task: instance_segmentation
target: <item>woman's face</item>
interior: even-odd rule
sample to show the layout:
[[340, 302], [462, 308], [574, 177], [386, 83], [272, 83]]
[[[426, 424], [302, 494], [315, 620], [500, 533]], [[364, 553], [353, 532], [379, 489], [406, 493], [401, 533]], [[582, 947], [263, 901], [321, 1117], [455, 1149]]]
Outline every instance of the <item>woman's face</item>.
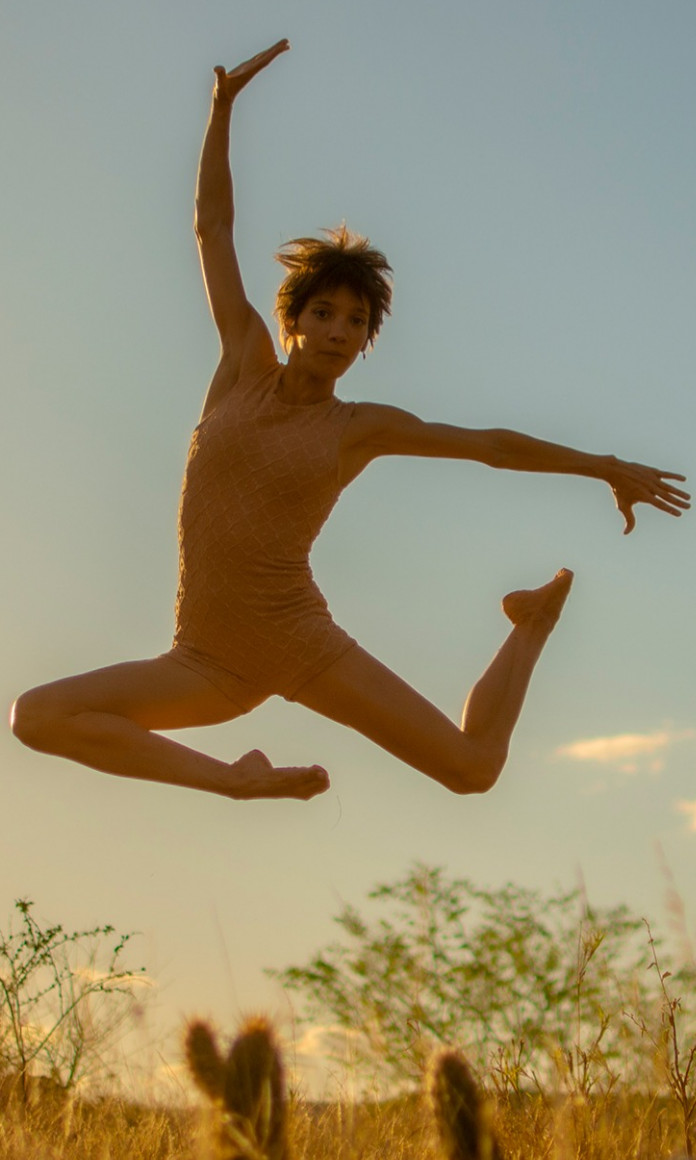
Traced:
[[303, 362], [310, 361], [316, 372], [338, 378], [349, 368], [368, 343], [369, 305], [346, 286], [333, 289], [320, 291], [308, 300], [301, 312], [292, 331], [293, 345], [301, 351]]

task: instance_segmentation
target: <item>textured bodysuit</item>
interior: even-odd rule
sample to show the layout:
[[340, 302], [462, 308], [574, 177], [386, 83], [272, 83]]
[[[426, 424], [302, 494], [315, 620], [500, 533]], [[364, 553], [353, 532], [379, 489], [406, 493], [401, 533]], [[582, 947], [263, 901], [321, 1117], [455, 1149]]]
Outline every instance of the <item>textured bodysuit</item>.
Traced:
[[338, 456], [341, 438], [355, 406], [333, 398], [311, 405], [290, 405], [277, 397], [283, 366], [275, 362], [262, 371], [240, 381], [194, 431], [188, 457], [179, 512], [180, 565], [173, 658], [204, 676], [240, 708], [249, 710], [274, 693], [291, 699], [302, 685], [329, 666], [356, 643], [336, 625], [313, 578], [309, 562], [310, 547], [339, 497]]

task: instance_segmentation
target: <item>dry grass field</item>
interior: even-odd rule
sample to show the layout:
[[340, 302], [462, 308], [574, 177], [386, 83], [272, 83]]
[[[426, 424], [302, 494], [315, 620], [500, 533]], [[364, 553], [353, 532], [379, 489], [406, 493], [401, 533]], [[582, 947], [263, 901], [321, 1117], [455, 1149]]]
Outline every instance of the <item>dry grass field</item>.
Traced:
[[[258, 1149], [238, 1150], [220, 1138], [218, 1118], [213, 1109], [182, 1111], [146, 1108], [113, 1100], [93, 1104], [62, 1100], [43, 1092], [25, 1108], [12, 1102], [4, 1107], [0, 1124], [0, 1160], [224, 1160], [258, 1160], [270, 1154]], [[602, 1098], [589, 1102], [553, 1100], [531, 1095], [512, 1101], [494, 1103], [490, 1110], [501, 1156], [509, 1160], [660, 1160], [686, 1154], [677, 1109], [667, 1101], [644, 1097]], [[475, 1151], [447, 1151], [440, 1140], [432, 1111], [420, 1095], [379, 1104], [321, 1105], [289, 1100], [287, 1120], [288, 1155], [297, 1160], [493, 1160], [495, 1153], [484, 1146]]]
[[[79, 1083], [66, 1082], [59, 1040], [45, 1060], [34, 1052], [33, 1026], [26, 1018], [45, 994], [55, 994], [55, 978], [72, 980], [71, 972], [48, 976], [48, 989], [30, 993], [6, 991], [6, 1015], [0, 1022], [5, 1054], [0, 1071], [0, 1160], [676, 1160], [696, 1155], [696, 1038], [693, 1015], [694, 972], [677, 976], [662, 965], [649, 927], [648, 975], [656, 983], [650, 1004], [621, 1017], [628, 1034], [619, 1057], [604, 1004], [595, 1003], [580, 1019], [582, 990], [602, 940], [594, 938], [571, 972], [577, 1025], [567, 1042], [542, 1040], [523, 1064], [522, 1041], [503, 1044], [476, 1077], [462, 1055], [431, 1038], [407, 1087], [387, 1089], [411, 1093], [392, 1098], [313, 1102], [288, 1089], [284, 1057], [274, 1027], [262, 1016], [248, 1019], [225, 1045], [206, 1022], [192, 1022], [185, 1031], [187, 1070], [201, 1097], [196, 1106], [166, 1106], [108, 1095], [87, 1097]], [[58, 949], [76, 938], [58, 926], [40, 930], [25, 905], [23, 931], [4, 942], [6, 961], [16, 968], [58, 940]], [[357, 1081], [368, 1074], [361, 1067], [346, 1090], [371, 1090]], [[23, 1034], [12, 1040], [8, 1032], [16, 1025]], [[355, 1009], [352, 1027], [364, 1027]], [[130, 974], [114, 976], [120, 985]], [[25, 1059], [22, 1070], [11, 1061]]]
[[189, 1071], [205, 1098], [201, 1108], [178, 1109], [152, 1108], [113, 1099], [82, 1102], [45, 1081], [31, 1083], [27, 1099], [4, 1085], [0, 1126], [0, 1160], [538, 1160], [671, 1160], [693, 1154], [684, 1130], [683, 1109], [674, 1097], [623, 1092], [586, 1098], [548, 1093], [485, 1092], [459, 1054], [441, 1050], [432, 1057], [420, 1092], [383, 1102], [314, 1103], [286, 1094], [284, 1064], [272, 1026], [261, 1017], [245, 1023], [230, 1047], [221, 1050], [213, 1032], [204, 1022], [191, 1025], [186, 1038]]

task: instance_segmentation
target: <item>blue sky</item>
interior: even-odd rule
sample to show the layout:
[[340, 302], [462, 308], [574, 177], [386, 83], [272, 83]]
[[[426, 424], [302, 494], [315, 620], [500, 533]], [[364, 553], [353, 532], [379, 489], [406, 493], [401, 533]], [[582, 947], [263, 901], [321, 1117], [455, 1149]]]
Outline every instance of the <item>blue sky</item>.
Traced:
[[[176, 507], [186, 448], [218, 350], [202, 289], [191, 223], [195, 172], [215, 63], [232, 65], [285, 35], [294, 46], [239, 99], [233, 131], [239, 250], [249, 296], [269, 319], [279, 273], [272, 251], [286, 239], [345, 221], [387, 252], [395, 271], [394, 311], [372, 355], [339, 384], [343, 398], [371, 398], [466, 427], [501, 426], [694, 475], [696, 262], [693, 44], [696, 12], [691, 2], [487, 0], [326, 5], [310, 0], [152, 0], [148, 5], [6, 0], [0, 13], [3, 169], [0, 283], [3, 378], [3, 691], [6, 704], [25, 686], [169, 648], [176, 572]], [[607, 487], [582, 480], [514, 475], [470, 464], [403, 460], [379, 461], [345, 494], [313, 553], [314, 570], [336, 617], [362, 644], [452, 715], [506, 633], [498, 601], [509, 588], [542, 583], [563, 564], [578, 574], [568, 609], [538, 669], [503, 779], [490, 796], [457, 799], [352, 734], [297, 707], [273, 701], [235, 725], [191, 733], [186, 741], [228, 759], [259, 745], [279, 764], [321, 762], [332, 773], [332, 791], [311, 803], [244, 803], [111, 778], [29, 752], [3, 732], [0, 915], [22, 894], [70, 926], [105, 921], [143, 932], [141, 957], [157, 980], [157, 1019], [168, 1026], [196, 1008], [228, 1022], [240, 1010], [283, 1003], [262, 970], [302, 960], [329, 938], [341, 898], [358, 903], [374, 881], [395, 878], [414, 860], [436, 863], [492, 886], [511, 880], [546, 891], [584, 879], [594, 903], [625, 902], [659, 920], [664, 913], [658, 842], [695, 923], [696, 804], [693, 577], [696, 572], [693, 516], [678, 521], [641, 508], [636, 532], [625, 539]]]

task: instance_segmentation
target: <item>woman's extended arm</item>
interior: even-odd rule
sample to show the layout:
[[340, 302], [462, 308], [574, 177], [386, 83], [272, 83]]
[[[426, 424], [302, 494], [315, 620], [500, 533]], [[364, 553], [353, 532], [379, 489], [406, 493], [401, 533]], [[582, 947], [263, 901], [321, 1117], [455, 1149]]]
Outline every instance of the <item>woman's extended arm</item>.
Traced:
[[200, 158], [196, 193], [195, 230], [199, 246], [204, 279], [212, 313], [220, 335], [222, 351], [221, 362], [210, 386], [203, 414], [212, 409], [230, 386], [234, 385], [243, 368], [256, 360], [274, 358], [273, 344], [264, 322], [248, 301], [243, 284], [233, 240], [234, 208], [232, 180], [229, 159], [229, 132], [232, 108], [235, 98], [252, 78], [290, 45], [285, 39], [228, 73], [220, 66], [215, 69], [216, 79], [211, 111]]
[[372, 459], [382, 455], [397, 454], [474, 460], [492, 467], [521, 471], [572, 474], [603, 480], [611, 487], [618, 508], [625, 520], [624, 533], [632, 531], [635, 524], [633, 505], [644, 501], [676, 517], [690, 507], [690, 495], [667, 481], [686, 479], [683, 475], [666, 472], [640, 464], [623, 461], [612, 455], [594, 455], [505, 429], [473, 430], [446, 424], [426, 422], [401, 409], [375, 404], [359, 404], [352, 428], [348, 452], [357, 470], [346, 469], [349, 476], [356, 474]]

